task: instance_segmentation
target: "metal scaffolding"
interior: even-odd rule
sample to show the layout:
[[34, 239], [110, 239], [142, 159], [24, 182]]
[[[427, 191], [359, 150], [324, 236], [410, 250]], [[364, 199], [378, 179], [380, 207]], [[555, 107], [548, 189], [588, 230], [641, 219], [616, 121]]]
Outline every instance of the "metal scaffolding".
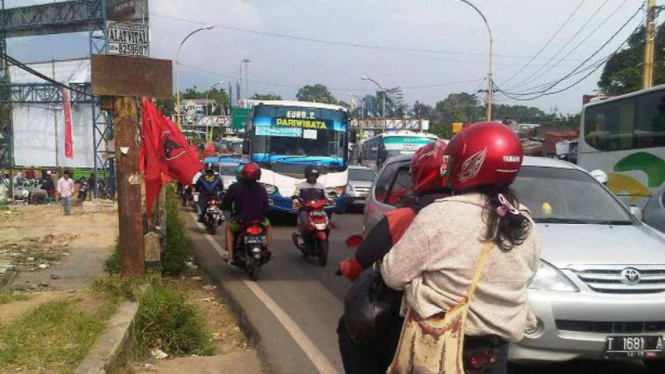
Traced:
[[[58, 2], [39, 5], [6, 9], [4, 0], [2, 0], [2, 8], [0, 12], [0, 52], [6, 54], [6, 39], [16, 37], [79, 32], [87, 32], [89, 36], [89, 54], [106, 53], [106, 40], [107, 0], [79, 0]], [[89, 83], [72, 85], [71, 100], [75, 103], [91, 103], [93, 120], [94, 172], [99, 168], [111, 171], [105, 174], [107, 179], [112, 178], [113, 171], [108, 169], [109, 159], [106, 152], [107, 146], [113, 135], [111, 116], [101, 110], [98, 97], [91, 96], [91, 88]], [[13, 103], [45, 103], [62, 102], [62, 93], [59, 87], [50, 83], [26, 84], [13, 84], [9, 82], [8, 67], [5, 59], [0, 59], [0, 106], [4, 107]], [[1, 110], [0, 122], [0, 167], [13, 167], [12, 132], [11, 114], [6, 110]]]

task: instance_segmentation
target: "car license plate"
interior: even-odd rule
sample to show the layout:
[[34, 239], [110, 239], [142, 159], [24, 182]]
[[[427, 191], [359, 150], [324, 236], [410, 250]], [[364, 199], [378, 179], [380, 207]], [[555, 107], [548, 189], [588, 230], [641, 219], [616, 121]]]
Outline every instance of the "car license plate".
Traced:
[[244, 240], [245, 244], [262, 244], [266, 241], [266, 237], [263, 235], [258, 235], [254, 236], [245, 236]]
[[626, 359], [645, 358], [655, 358], [664, 356], [664, 340], [662, 336], [608, 336], [606, 340], [605, 353], [605, 358], [615, 359], [622, 358]]

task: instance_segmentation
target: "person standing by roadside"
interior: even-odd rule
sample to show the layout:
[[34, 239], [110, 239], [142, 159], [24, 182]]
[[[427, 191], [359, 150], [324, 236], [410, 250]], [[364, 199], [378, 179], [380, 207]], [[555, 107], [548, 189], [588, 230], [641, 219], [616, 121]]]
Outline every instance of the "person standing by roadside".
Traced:
[[51, 175], [50, 171], [44, 170], [42, 172], [41, 190], [42, 188], [47, 194], [48, 198], [48, 202], [52, 202], [56, 200], [55, 199], [56, 188]]
[[74, 188], [74, 183], [70, 176], [69, 171], [65, 171], [62, 178], [60, 178], [57, 184], [57, 191], [59, 194], [62, 202], [65, 215], [71, 215], [71, 200]]

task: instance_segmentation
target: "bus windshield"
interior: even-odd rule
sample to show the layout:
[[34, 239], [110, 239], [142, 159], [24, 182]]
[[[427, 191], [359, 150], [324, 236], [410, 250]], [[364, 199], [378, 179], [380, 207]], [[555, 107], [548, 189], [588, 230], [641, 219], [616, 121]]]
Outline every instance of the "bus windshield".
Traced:
[[413, 154], [421, 147], [437, 139], [438, 138], [432, 137], [397, 136], [387, 136], [383, 138], [384, 147], [386, 151], [386, 159], [395, 156], [406, 154]]
[[316, 163], [329, 169], [345, 169], [347, 162], [347, 113], [341, 110], [290, 106], [260, 105], [255, 107], [252, 117], [254, 132], [252, 139], [252, 160], [259, 163], [264, 167], [276, 168], [278, 164], [299, 165], [303, 168], [308, 164]]

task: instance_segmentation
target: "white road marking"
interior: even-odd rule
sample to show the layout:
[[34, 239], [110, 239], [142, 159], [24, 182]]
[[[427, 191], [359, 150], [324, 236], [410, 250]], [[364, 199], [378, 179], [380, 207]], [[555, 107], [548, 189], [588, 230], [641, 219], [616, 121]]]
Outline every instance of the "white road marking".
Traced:
[[[289, 316], [256, 282], [252, 282], [246, 279], [240, 279], [266, 307], [280, 323], [307, 356], [320, 374], [340, 374], [332, 364], [318, 348], [306, 335], [302, 329]], [[206, 239], [220, 255], [224, 256], [226, 252], [217, 241], [215, 241], [213, 236], [204, 234]], [[197, 222], [197, 214], [190, 213], [195, 222], [199, 228], [205, 228], [202, 224]]]

